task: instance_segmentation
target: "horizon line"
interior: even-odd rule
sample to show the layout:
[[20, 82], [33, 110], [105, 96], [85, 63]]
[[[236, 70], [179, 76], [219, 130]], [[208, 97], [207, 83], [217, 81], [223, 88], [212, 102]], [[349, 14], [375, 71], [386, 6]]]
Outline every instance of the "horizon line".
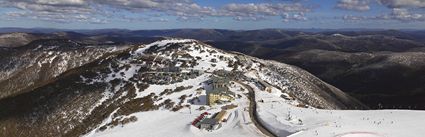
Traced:
[[419, 29], [405, 28], [407, 29], [399, 28], [313, 28], [269, 28], [249, 29], [234, 29], [214, 28], [175, 28], [155, 29], [138, 29], [118, 28], [106, 28], [86, 29], [87, 28], [81, 29], [69, 29], [65, 28], [45, 27], [0, 27], [0, 29], [27, 29], [29, 30], [34, 29], [32, 30], [41, 29], [51, 30], [68, 31], [85, 31], [106, 30], [118, 30], [137, 31], [144, 30], [148, 31], [149, 30], [222, 30], [241, 31], [262, 30], [338, 30], [342, 31], [344, 30], [349, 31], [353, 31], [357, 30], [361, 31], [363, 30], [367, 30], [371, 31], [372, 30], [379, 31], [392, 30], [405, 31], [409, 31], [413, 30], [414, 31], [418, 31], [425, 30], [425, 29]]

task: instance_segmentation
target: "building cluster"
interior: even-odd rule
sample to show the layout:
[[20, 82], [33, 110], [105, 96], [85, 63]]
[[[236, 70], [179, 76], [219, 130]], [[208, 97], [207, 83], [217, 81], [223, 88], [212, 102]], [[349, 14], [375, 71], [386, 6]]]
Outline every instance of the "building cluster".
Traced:
[[192, 79], [197, 77], [201, 75], [203, 72], [196, 70], [182, 70], [178, 67], [163, 67], [165, 68], [161, 68], [157, 69], [157, 71], [145, 73], [143, 75], [139, 76], [144, 79], [144, 81], [148, 83], [162, 85], [167, 84], [171, 84], [179, 82], [182, 82], [183, 80]]
[[230, 80], [230, 79], [233, 80], [238, 80], [242, 78], [244, 74], [242, 73], [244, 72], [236, 71], [231, 71], [221, 70], [217, 70], [212, 73], [214, 74], [221, 77], [225, 77]]

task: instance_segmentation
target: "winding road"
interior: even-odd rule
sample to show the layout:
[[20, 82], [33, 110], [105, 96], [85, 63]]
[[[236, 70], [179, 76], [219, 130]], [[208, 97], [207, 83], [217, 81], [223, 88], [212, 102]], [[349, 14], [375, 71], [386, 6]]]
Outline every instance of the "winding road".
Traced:
[[239, 81], [235, 81], [245, 87], [249, 92], [248, 97], [250, 101], [249, 109], [249, 113], [250, 117], [254, 124], [263, 134], [268, 136], [271, 137], [278, 137], [274, 134], [269, 130], [262, 124], [259, 121], [256, 111], [257, 108], [256, 107], [255, 93], [251, 86], [248, 85]]

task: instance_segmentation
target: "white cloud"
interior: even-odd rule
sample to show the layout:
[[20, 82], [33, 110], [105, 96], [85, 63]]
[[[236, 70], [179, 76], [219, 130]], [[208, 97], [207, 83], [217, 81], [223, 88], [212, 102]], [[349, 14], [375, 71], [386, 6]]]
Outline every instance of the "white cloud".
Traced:
[[94, 3], [104, 6], [114, 7], [120, 9], [134, 11], [134, 12], [153, 11], [164, 12], [171, 15], [182, 16], [192, 16], [211, 15], [214, 11], [215, 10], [209, 7], [204, 7], [197, 4], [189, 0], [93, 0]]
[[404, 8], [393, 8], [391, 12], [391, 13], [381, 15], [371, 16], [358, 16], [346, 15], [342, 17], [343, 20], [352, 21], [371, 20], [396, 20], [404, 22], [410, 22], [421, 21], [425, 21], [425, 14], [418, 13], [414, 13]]
[[76, 22], [100, 23], [104, 23], [105, 21], [93, 16], [94, 14], [98, 14], [96, 10], [90, 7], [85, 1], [81, 0], [5, 0], [0, 2], [0, 6], [3, 7], [14, 8], [17, 10], [5, 13], [7, 17], [16, 19], [19, 18], [24, 18], [38, 20], [53, 22], [59, 22], [63, 23]]
[[391, 14], [380, 16], [377, 18], [386, 19], [393, 19], [403, 21], [423, 21], [425, 20], [425, 16], [424, 14], [414, 13], [410, 12], [408, 9], [400, 8], [393, 8]]
[[107, 20], [94, 17], [86, 15], [80, 14], [73, 14], [65, 15], [60, 13], [46, 12], [32, 12], [23, 11], [19, 12], [8, 12], [4, 14], [10, 18], [10, 19], [14, 19], [21, 18], [38, 20], [52, 22], [63, 23], [82, 22], [90, 23], [95, 24], [102, 24], [107, 23]]
[[[36, 19], [42, 18], [46, 20], [51, 19], [54, 21], [60, 20], [65, 16], [70, 16], [69, 20], [76, 19], [77, 22], [82, 20], [78, 15], [90, 16], [90, 18], [97, 18], [100, 16], [105, 16], [118, 18], [122, 18], [114, 15], [114, 12], [119, 12], [125, 10], [135, 13], [162, 12], [169, 15], [181, 17], [196, 18], [201, 18], [205, 16], [212, 16], [215, 12], [213, 8], [201, 6], [189, 0], [7, 0], [3, 1], [0, 1], [0, 7], [16, 8], [22, 12], [20, 17], [37, 16], [31, 18]], [[161, 22], [166, 20], [157, 20]], [[152, 22], [156, 20], [148, 20]], [[111, 8], [114, 11], [110, 11]]]
[[348, 10], [363, 11], [365, 11], [370, 10], [369, 2], [370, 4], [369, 0], [339, 0], [336, 6], [336, 8]]
[[389, 7], [393, 8], [410, 7], [425, 8], [425, 0], [376, 0], [380, 3]]
[[[207, 17], [231, 17], [237, 20], [263, 20], [273, 16], [281, 17], [285, 20], [306, 20], [305, 13], [310, 12], [311, 8], [307, 7], [302, 4], [294, 2], [284, 2], [271, 4], [269, 3], [239, 3], [227, 4], [221, 7], [216, 8], [200, 5], [191, 0], [4, 0], [0, 2], [0, 7], [5, 7], [17, 9], [13, 13], [3, 14], [12, 18], [28, 18], [48, 21], [49, 20], [57, 22], [82, 22], [86, 21], [90, 23], [93, 22], [105, 22], [112, 19], [125, 20], [121, 15], [121, 11], [129, 11], [137, 15], [143, 16], [147, 16], [152, 13], [159, 13], [162, 15], [174, 16], [181, 21], [200, 21]], [[135, 18], [131, 18], [131, 22], [139, 18], [143, 21], [169, 21], [162, 19], [147, 19], [147, 17], [137, 17]]]
[[307, 19], [304, 14], [305, 13], [298, 13], [294, 14], [286, 14], [282, 15], [283, 21], [283, 22], [298, 21], [306, 21]]
[[279, 15], [280, 14], [290, 12], [306, 12], [310, 11], [310, 9], [301, 4], [297, 3], [293, 4], [285, 4], [281, 3], [275, 4], [265, 3], [253, 4], [255, 3], [241, 4], [233, 4], [235, 3], [231, 4], [225, 5], [223, 9], [229, 13], [227, 14], [231, 14], [250, 15], [255, 14], [271, 16]]
[[240, 20], [255, 20], [253, 21], [261, 20], [265, 19], [270, 16], [278, 16], [282, 17], [285, 22], [287, 21], [294, 20], [300, 21], [301, 20], [306, 20], [305, 13], [311, 11], [311, 8], [305, 6], [299, 3], [294, 3], [290, 4], [282, 3], [275, 4], [265, 3], [253, 4], [255, 3], [249, 3], [247, 4], [228, 4], [223, 7], [221, 11], [221, 14], [225, 16], [231, 16], [235, 18], [233, 19]]
[[348, 21], [360, 21], [368, 19], [368, 17], [362, 16], [347, 15], [344, 15], [342, 18], [343, 20]]
[[236, 16], [232, 18], [235, 20], [240, 21], [260, 21], [268, 19], [264, 16]]

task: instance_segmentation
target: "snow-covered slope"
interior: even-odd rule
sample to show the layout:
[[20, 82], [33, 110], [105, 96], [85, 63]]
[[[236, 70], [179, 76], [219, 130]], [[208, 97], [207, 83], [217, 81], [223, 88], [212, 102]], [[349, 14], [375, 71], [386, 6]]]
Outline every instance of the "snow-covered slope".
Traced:
[[[293, 66], [271, 61], [262, 60], [237, 53], [231, 53], [216, 49], [199, 41], [188, 39], [168, 39], [144, 45], [135, 46], [106, 55], [98, 60], [66, 72], [61, 77], [47, 85], [10, 99], [0, 100], [0, 110], [5, 110], [0, 115], [0, 129], [4, 129], [0, 136], [148, 136], [265, 136], [267, 131], [258, 128], [256, 119], [274, 134], [283, 136], [295, 133], [302, 136], [309, 136], [316, 127], [324, 135], [334, 128], [321, 126], [336, 119], [332, 119], [328, 113], [333, 113], [337, 116], [352, 115], [374, 113], [380, 113], [380, 111], [343, 111], [338, 109], [357, 108], [365, 108], [362, 104], [334, 87], [325, 83], [307, 72]], [[206, 90], [210, 88], [207, 81], [212, 77], [224, 77], [230, 80], [229, 90], [236, 94], [236, 99], [228, 103], [212, 106], [206, 105]], [[219, 112], [226, 106], [232, 104], [238, 107], [227, 110], [226, 120], [219, 129], [212, 131], [201, 130], [191, 125], [192, 121], [202, 113], [207, 112], [212, 113]], [[253, 110], [250, 101], [253, 97], [256, 101], [257, 109]], [[348, 125], [354, 118], [347, 118], [339, 121]], [[260, 88], [261, 83], [269, 88], [269, 92]], [[253, 111], [257, 114], [255, 118], [249, 113]], [[346, 133], [343, 129], [335, 135]], [[358, 122], [359, 126], [366, 123]], [[288, 112], [291, 118], [287, 120]], [[255, 93], [254, 97], [249, 93]], [[314, 115], [319, 113], [324, 115]]]
[[278, 136], [305, 137], [387, 137], [421, 137], [425, 132], [423, 129], [425, 121], [425, 111], [397, 110], [327, 110], [323, 109], [294, 107], [292, 101], [282, 100], [280, 97], [262, 92], [258, 89], [256, 89], [257, 100], [264, 100], [264, 102], [257, 102], [258, 106], [257, 111], [262, 122]]

